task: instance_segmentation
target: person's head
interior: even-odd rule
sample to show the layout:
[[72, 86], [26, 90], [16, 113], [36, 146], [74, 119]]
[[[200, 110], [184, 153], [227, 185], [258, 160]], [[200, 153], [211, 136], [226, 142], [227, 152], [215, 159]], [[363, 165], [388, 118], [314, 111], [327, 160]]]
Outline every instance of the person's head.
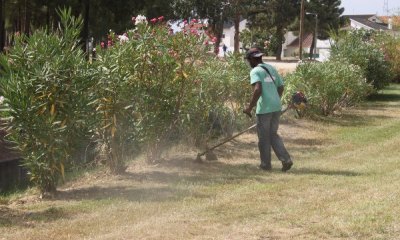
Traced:
[[257, 48], [252, 48], [247, 51], [245, 58], [249, 63], [252, 68], [256, 67], [258, 64], [262, 63], [262, 57], [264, 54]]

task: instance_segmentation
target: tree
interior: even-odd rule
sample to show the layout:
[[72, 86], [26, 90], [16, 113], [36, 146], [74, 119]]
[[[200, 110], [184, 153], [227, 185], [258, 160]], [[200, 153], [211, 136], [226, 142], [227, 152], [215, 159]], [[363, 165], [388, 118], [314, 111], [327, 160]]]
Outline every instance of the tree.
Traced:
[[254, 1], [248, 0], [228, 0], [226, 4], [228, 5], [227, 9], [226, 14], [229, 19], [233, 19], [235, 31], [234, 40], [234, 51], [235, 53], [239, 53], [239, 47], [240, 41], [239, 36], [240, 38], [240, 31], [239, 26], [243, 15], [247, 14], [247, 13], [250, 8], [251, 4]]
[[289, 27], [295, 20], [299, 13], [300, 9], [300, 0], [271, 0], [267, 1], [257, 0], [258, 1], [253, 1], [253, 5], [249, 11], [249, 18], [250, 22], [249, 24], [250, 28], [265, 28], [271, 31], [272, 35], [271, 38], [274, 38], [277, 42], [275, 52], [277, 60], [281, 60], [282, 46], [285, 40], [284, 36], [286, 32]]
[[237, 53], [239, 52], [239, 26], [242, 16], [246, 15], [250, 4], [255, 0], [226, 0], [222, 1], [206, 0], [174, 0], [172, 4], [174, 11], [175, 16], [179, 18], [194, 17], [208, 19], [210, 26], [211, 30], [216, 37], [215, 48], [215, 53], [218, 53], [219, 45], [220, 45], [223, 32], [223, 26], [225, 21], [233, 21], [235, 30], [234, 43], [234, 52]]
[[[128, 29], [132, 28], [131, 21], [132, 15], [143, 14], [150, 18], [161, 16], [173, 16], [173, 11], [170, 5], [171, 0], [146, 0], [148, 1], [136, 0], [127, 1], [121, 0], [98, 0], [94, 1], [88, 0], [1, 0], [0, 19], [0, 33], [3, 25], [3, 35], [0, 35], [5, 40], [5, 31], [12, 34], [18, 32], [30, 35], [34, 29], [44, 27], [53, 29], [57, 27], [60, 20], [57, 14], [57, 10], [61, 8], [70, 7], [75, 16], [81, 15], [84, 19], [84, 26], [82, 30], [81, 38], [83, 39], [82, 43], [86, 43], [87, 39], [93, 37], [100, 41], [111, 29], [118, 33], [122, 33]], [[0, 44], [5, 44], [3, 39]]]
[[315, 39], [328, 39], [331, 31], [337, 32], [339, 28], [344, 22], [344, 18], [340, 17], [344, 11], [344, 8], [340, 7], [341, 4], [341, 0], [310, 0], [306, 5], [306, 12], [311, 13], [311, 14], [306, 15], [305, 28], [307, 32], [313, 32], [313, 41], [310, 50], [310, 57], [314, 51], [316, 44]]
[[5, 5], [5, 0], [0, 0], [0, 52], [3, 51], [3, 50], [5, 46], [5, 13], [4, 9]]
[[174, 16], [177, 18], [188, 18], [195, 17], [204, 19], [208, 19], [208, 22], [211, 29], [216, 38], [215, 47], [215, 53], [218, 53], [218, 47], [221, 41], [223, 30], [223, 24], [226, 18], [224, 12], [226, 5], [226, 1], [204, 0], [173, 0], [171, 5], [174, 10]]

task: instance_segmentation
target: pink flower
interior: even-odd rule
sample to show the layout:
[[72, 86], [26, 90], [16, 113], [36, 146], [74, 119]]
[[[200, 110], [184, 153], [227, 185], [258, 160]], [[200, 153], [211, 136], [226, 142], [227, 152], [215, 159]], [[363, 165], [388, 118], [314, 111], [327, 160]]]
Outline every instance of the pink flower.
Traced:
[[100, 44], [101, 48], [105, 48], [105, 43], [102, 41]]
[[149, 21], [154, 24], [157, 23], [157, 18], [154, 18]]
[[108, 46], [112, 46], [112, 41], [110, 40], [108, 40]]
[[204, 41], [204, 43], [202, 44], [207, 45], [210, 43], [207, 41], [208, 40]]
[[216, 41], [217, 43], [217, 38], [215, 37], [213, 37], [211, 41], [215, 43]]
[[197, 31], [198, 30], [192, 29], [190, 32], [193, 34], [197, 35], [198, 34]]
[[188, 22], [189, 21], [185, 20], [182, 22], [186, 25]]
[[134, 24], [136, 21], [136, 17], [132, 17], [131, 19]]
[[120, 42], [120, 43], [124, 43], [129, 41], [129, 39], [126, 33], [122, 34], [124, 35], [119, 35], [118, 38]]
[[191, 22], [193, 23], [197, 23], [199, 21], [196, 19], [192, 19]]
[[164, 16], [160, 16], [158, 19], [158, 21], [162, 22], [164, 20]]

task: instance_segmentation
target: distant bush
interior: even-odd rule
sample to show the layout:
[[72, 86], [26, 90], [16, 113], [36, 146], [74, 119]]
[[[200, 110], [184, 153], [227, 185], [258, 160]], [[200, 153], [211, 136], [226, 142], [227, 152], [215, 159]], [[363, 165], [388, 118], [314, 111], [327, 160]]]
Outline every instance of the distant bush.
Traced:
[[394, 82], [399, 82], [400, 84], [400, 38], [397, 38], [389, 34], [385, 33], [378, 33], [375, 37], [376, 40], [380, 45], [382, 49], [385, 56], [385, 60], [390, 63], [390, 67], [392, 75], [392, 78]]
[[336, 39], [336, 43], [332, 46], [331, 57], [332, 61], [341, 62], [345, 61], [351, 64], [359, 66], [367, 80], [368, 83], [371, 83], [375, 90], [380, 90], [389, 84], [392, 79], [392, 73], [390, 69], [390, 63], [385, 60], [384, 52], [381, 45], [375, 40], [373, 31], [358, 30], [356, 31], [352, 31]]
[[295, 72], [286, 76], [286, 93], [284, 97], [287, 102], [290, 98], [290, 94], [296, 91], [301, 91], [308, 97], [308, 111], [312, 113], [319, 114], [328, 115], [345, 107], [350, 106], [362, 100], [371, 92], [372, 88], [366, 81], [363, 75], [363, 72], [360, 67], [350, 64], [344, 60], [340, 62], [336, 61], [330, 61], [322, 63], [306, 63], [299, 65]]

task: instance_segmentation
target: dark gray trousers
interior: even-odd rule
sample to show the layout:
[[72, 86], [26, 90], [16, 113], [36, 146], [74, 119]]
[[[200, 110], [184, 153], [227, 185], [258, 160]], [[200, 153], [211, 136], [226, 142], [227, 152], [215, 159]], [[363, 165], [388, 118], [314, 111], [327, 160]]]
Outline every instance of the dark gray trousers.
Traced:
[[283, 162], [290, 161], [290, 156], [285, 147], [282, 140], [278, 134], [279, 123], [281, 112], [272, 112], [274, 113], [261, 114], [257, 115], [257, 130], [259, 141], [258, 145], [260, 153], [261, 162], [261, 166], [269, 168], [271, 167], [271, 146], [279, 160]]

